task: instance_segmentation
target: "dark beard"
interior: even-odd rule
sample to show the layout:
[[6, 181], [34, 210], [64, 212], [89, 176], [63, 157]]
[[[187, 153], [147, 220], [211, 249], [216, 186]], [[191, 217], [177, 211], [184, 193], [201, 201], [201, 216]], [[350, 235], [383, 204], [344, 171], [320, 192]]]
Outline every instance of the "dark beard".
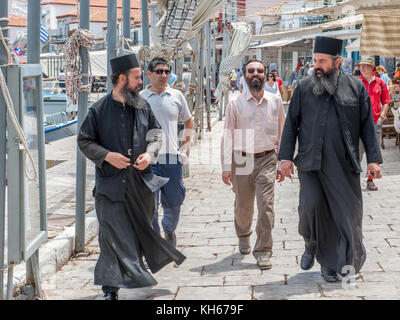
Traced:
[[[246, 82], [249, 88], [249, 89], [253, 89], [253, 90], [257, 91], [261, 90], [264, 86], [264, 78], [260, 79], [260, 77], [252, 76], [254, 77], [247, 78], [249, 77], [245, 77]], [[253, 79], [257, 79], [259, 81], [253, 81]]]
[[310, 77], [313, 89], [313, 93], [317, 96], [320, 96], [326, 93], [330, 95], [334, 95], [336, 91], [339, 73], [339, 71], [335, 69], [333, 69], [325, 73], [320, 77], [317, 77], [316, 72], [319, 69], [314, 69], [311, 76]]
[[129, 82], [121, 89], [121, 91], [120, 92], [125, 101], [125, 105], [129, 107], [133, 108], [138, 106], [138, 102], [139, 94], [131, 89], [128, 88]]

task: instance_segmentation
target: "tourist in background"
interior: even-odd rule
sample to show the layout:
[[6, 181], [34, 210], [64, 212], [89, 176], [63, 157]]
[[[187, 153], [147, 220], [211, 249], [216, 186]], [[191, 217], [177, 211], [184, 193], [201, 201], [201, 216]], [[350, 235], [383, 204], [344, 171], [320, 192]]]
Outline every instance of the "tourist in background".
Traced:
[[379, 65], [380, 66], [376, 67], [377, 72], [379, 75], [379, 76], [383, 81], [386, 85], [389, 90], [390, 81], [387, 71], [384, 67], [385, 66]]
[[279, 90], [279, 86], [275, 76], [272, 72], [271, 72], [267, 74], [266, 80], [264, 84], [264, 90], [265, 90], [276, 95], [280, 98], [281, 98], [281, 95]]

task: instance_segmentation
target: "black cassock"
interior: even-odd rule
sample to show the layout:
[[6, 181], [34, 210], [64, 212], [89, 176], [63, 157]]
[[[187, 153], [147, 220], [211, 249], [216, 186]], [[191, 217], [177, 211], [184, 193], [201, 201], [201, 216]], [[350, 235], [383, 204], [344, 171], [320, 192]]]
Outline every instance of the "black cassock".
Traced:
[[361, 81], [340, 72], [338, 87], [335, 96], [323, 95], [318, 97], [313, 94], [310, 79], [306, 78], [298, 84], [290, 103], [285, 123], [279, 155], [279, 160], [293, 160], [296, 141], [298, 137], [298, 153], [294, 160], [298, 170], [300, 185], [299, 208], [299, 232], [303, 237], [308, 247], [316, 250], [316, 258], [319, 263], [338, 273], [343, 273], [343, 266], [353, 266], [355, 272], [359, 272], [366, 259], [366, 254], [362, 239], [362, 226], [363, 206], [360, 182], [360, 170], [358, 148], [359, 138], [366, 146], [367, 162], [383, 163], [375, 132], [369, 96]]
[[108, 152], [118, 152], [131, 159], [132, 164], [141, 153], [148, 152], [153, 158], [153, 162], [157, 157], [161, 139], [161, 130], [147, 102], [138, 96], [137, 106], [125, 107], [119, 102], [112, 98], [112, 94], [108, 94], [91, 107], [83, 123], [78, 136], [78, 145], [83, 154], [96, 164], [96, 182], [94, 191], [96, 211], [99, 223], [99, 237], [100, 255], [94, 271], [94, 283], [98, 285], [127, 288], [136, 288], [150, 286], [157, 283], [153, 276], [147, 271], [143, 263], [143, 256], [145, 257], [150, 269], [154, 273], [173, 261], [180, 265], [186, 257], [173, 247], [156, 232], [152, 228], [151, 224], [156, 208], [155, 195], [154, 190], [168, 182], [163, 178], [153, 175], [150, 168], [140, 171], [131, 166], [126, 169], [119, 170], [104, 160]]

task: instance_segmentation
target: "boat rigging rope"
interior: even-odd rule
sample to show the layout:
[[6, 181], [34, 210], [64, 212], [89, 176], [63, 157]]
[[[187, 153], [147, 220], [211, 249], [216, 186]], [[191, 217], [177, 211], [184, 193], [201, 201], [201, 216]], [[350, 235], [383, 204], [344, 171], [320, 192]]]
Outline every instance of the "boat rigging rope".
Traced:
[[[73, 104], [77, 104], [78, 98], [78, 92], [86, 92], [90, 93], [91, 87], [91, 69], [90, 58], [88, 48], [94, 47], [95, 43], [95, 36], [86, 29], [77, 29], [68, 40], [63, 48], [63, 52], [67, 63], [66, 95], [70, 98]], [[86, 50], [88, 59], [89, 73], [84, 75], [82, 72], [82, 61], [79, 52], [80, 47]], [[86, 85], [82, 84], [82, 77], [88, 77], [90, 82]]]
[[[29, 173], [28, 166], [25, 166], [25, 175], [29, 180], [36, 181], [38, 177], [36, 165], [35, 164], [31, 153], [27, 144], [26, 138], [22, 128], [18, 121], [16, 114], [15, 114], [13, 102], [10, 93], [8, 89], [7, 84], [2, 71], [0, 69], [0, 84], [10, 118], [16, 130], [20, 140], [28, 156], [32, 166], [34, 175], [33, 176]], [[9, 61], [10, 57], [9, 49], [7, 43], [8, 39], [3, 38], [3, 30], [6, 28], [0, 28], [0, 41], [3, 46], [6, 53]], [[0, 22], [9, 21], [9, 19], [3, 18], [0, 21]]]

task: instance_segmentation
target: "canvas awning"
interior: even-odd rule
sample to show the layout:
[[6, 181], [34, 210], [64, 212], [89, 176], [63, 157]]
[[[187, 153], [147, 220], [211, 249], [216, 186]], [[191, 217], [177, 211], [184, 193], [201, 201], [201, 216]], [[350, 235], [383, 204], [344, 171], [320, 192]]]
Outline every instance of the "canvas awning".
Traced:
[[361, 37], [360, 50], [360, 55], [377, 55], [385, 57], [400, 57], [400, 16], [393, 16], [389, 15], [385, 16], [373, 15], [365, 15]]
[[363, 20], [363, 15], [358, 15], [349, 17], [330, 22], [314, 25], [305, 28], [293, 29], [285, 31], [276, 32], [265, 34], [257, 35], [253, 35], [252, 40], [253, 41], [259, 40], [270, 41], [291, 37], [302, 36], [313, 34], [325, 31], [325, 30], [348, 27], [360, 24], [362, 24]]
[[[333, 17], [333, 18], [340, 17], [347, 14], [360, 14], [369, 12], [379, 10], [394, 10], [398, 9], [400, 4], [400, 0], [345, 0], [347, 1], [338, 2], [331, 6], [315, 8], [308, 10], [297, 9], [290, 13], [292, 15], [301, 15], [308, 16], [323, 15], [327, 15]], [[288, 12], [281, 14], [290, 14]]]
[[250, 47], [250, 49], [255, 49], [269, 47], [283, 47], [295, 42], [302, 40], [302, 38], [298, 38], [298, 39], [285, 40], [281, 40], [273, 41]]
[[358, 38], [351, 43], [346, 46], [346, 51], [350, 53], [350, 52], [359, 51], [360, 49], [360, 38]]

